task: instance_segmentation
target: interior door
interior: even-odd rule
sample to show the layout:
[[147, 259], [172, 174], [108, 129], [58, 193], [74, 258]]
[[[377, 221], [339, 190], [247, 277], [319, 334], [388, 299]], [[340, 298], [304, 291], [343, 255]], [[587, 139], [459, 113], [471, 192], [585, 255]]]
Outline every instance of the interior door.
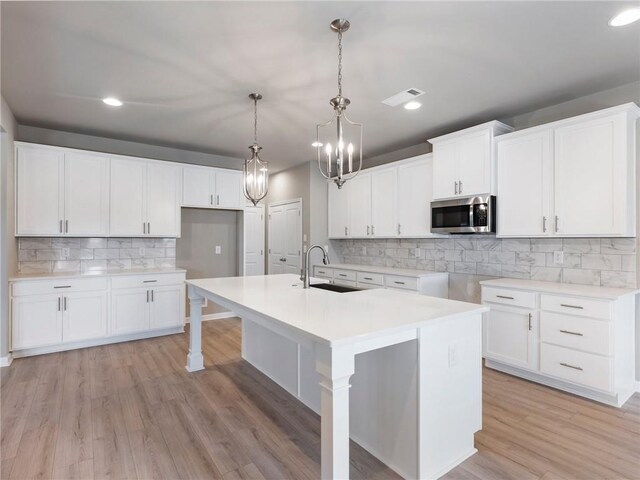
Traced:
[[537, 359], [536, 355], [537, 345], [535, 330], [537, 322], [536, 313], [529, 310], [491, 305], [491, 310], [484, 316], [484, 354], [487, 358], [523, 368], [537, 370]]
[[167, 165], [159, 163], [149, 163], [147, 167], [147, 234], [154, 236], [179, 236], [180, 230], [179, 183], [179, 168], [173, 165]]
[[198, 167], [183, 167], [182, 172], [182, 206], [195, 207], [211, 207], [213, 204], [213, 195], [210, 184], [210, 175], [216, 175], [210, 169]]
[[398, 167], [398, 220], [397, 233], [401, 236], [417, 237], [430, 235], [431, 218], [430, 211], [430, 203], [432, 199], [433, 184], [432, 179], [432, 161], [431, 156], [425, 156], [416, 161]]
[[453, 197], [457, 195], [457, 191], [456, 182], [458, 181], [456, 152], [457, 148], [456, 142], [451, 141], [443, 143], [436, 143], [433, 147], [433, 199], [443, 199]]
[[469, 196], [490, 193], [491, 187], [491, 134], [488, 130], [479, 133], [473, 134], [463, 137], [456, 141], [457, 145], [458, 192], [462, 196]]
[[552, 131], [546, 130], [497, 142], [497, 182], [499, 203], [497, 225], [497, 236], [549, 236], [553, 231], [552, 219], [550, 210], [552, 154]]
[[146, 162], [132, 159], [111, 159], [110, 192], [110, 235], [115, 236], [142, 236], [146, 231], [146, 226], [142, 225], [146, 223], [146, 194], [145, 190], [146, 182]]
[[175, 327], [184, 325], [185, 309], [181, 302], [183, 289], [186, 288], [182, 285], [173, 286], [155, 287], [151, 290], [150, 307], [150, 319], [149, 324], [151, 329], [158, 329]]
[[150, 309], [149, 305], [150, 299], [149, 289], [143, 288], [135, 288], [133, 289], [118, 289], [112, 290], [111, 297], [111, 315], [110, 336], [119, 335], [141, 331], [149, 329], [149, 325]]
[[378, 237], [384, 237], [395, 236], [398, 234], [397, 229], [397, 168], [390, 167], [371, 173], [371, 235]]
[[62, 296], [57, 294], [17, 297], [12, 299], [12, 349], [30, 348], [58, 344], [62, 341]]
[[265, 239], [264, 232], [264, 208], [262, 204], [257, 206], [245, 207], [244, 214], [245, 246], [245, 275], [264, 275], [265, 266], [264, 257], [264, 243]]
[[234, 171], [228, 171], [218, 170], [216, 173], [216, 206], [223, 208], [241, 208], [243, 203], [245, 203], [240, 201], [243, 197], [242, 186], [243, 176], [242, 172]]
[[359, 174], [357, 177], [349, 181], [351, 183], [349, 193], [349, 215], [350, 219], [349, 232], [351, 237], [367, 237], [371, 235], [371, 174]]
[[274, 206], [269, 206], [268, 232], [269, 238], [269, 274], [286, 273], [300, 274], [301, 244], [301, 203], [298, 201], [290, 203], [282, 204]]
[[109, 233], [109, 159], [103, 156], [84, 153], [66, 153], [64, 161], [64, 173], [65, 221], [64, 230], [66, 234], [75, 235], [89, 235], [104, 236]]
[[65, 294], [63, 297], [63, 342], [70, 342], [96, 338], [101, 338], [107, 336], [107, 292], [81, 292]]
[[350, 236], [349, 227], [349, 193], [351, 186], [349, 181], [340, 189], [332, 182], [327, 182], [328, 194], [328, 234], [329, 238], [344, 238]]
[[286, 223], [283, 206], [269, 206], [268, 225], [268, 237], [269, 259], [268, 274], [280, 274], [285, 273], [284, 261], [285, 241], [285, 235]]
[[64, 214], [63, 185], [63, 154], [59, 151], [52, 149], [25, 147], [17, 147], [17, 183], [16, 187], [17, 203], [17, 235], [61, 235], [63, 231], [62, 219]]

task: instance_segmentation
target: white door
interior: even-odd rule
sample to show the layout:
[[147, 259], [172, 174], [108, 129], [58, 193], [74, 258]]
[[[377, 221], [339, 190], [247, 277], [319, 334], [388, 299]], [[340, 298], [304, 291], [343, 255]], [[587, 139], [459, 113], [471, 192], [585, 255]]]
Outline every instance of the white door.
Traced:
[[218, 170], [216, 173], [216, 206], [223, 208], [242, 208], [244, 195], [242, 191], [242, 186], [243, 176], [242, 172], [236, 171], [228, 171]]
[[624, 203], [625, 199], [626, 163], [625, 151], [626, 147], [626, 123], [624, 114], [555, 129], [554, 183], [555, 213], [557, 217], [557, 233], [563, 235], [609, 235], [623, 233], [624, 213], [627, 209]]
[[21, 147], [17, 148], [17, 199], [17, 235], [59, 235], [63, 233], [63, 215], [64, 211], [63, 194], [63, 155], [60, 151], [42, 148]]
[[182, 167], [182, 206], [193, 207], [209, 207], [213, 205], [213, 193], [210, 187], [210, 176], [216, 175], [207, 168], [197, 167]]
[[265, 267], [264, 257], [265, 239], [264, 209], [263, 205], [245, 207], [244, 212], [245, 250], [245, 276], [256, 275], [264, 275]]
[[145, 288], [137, 288], [133, 289], [120, 289], [112, 290], [111, 295], [111, 313], [110, 336], [116, 336], [150, 329], [149, 328], [150, 304], [150, 290]]
[[457, 140], [457, 150], [456, 154], [457, 158], [458, 184], [458, 195], [467, 196], [491, 193], [491, 134], [489, 130], [478, 133], [469, 135]]
[[109, 232], [109, 159], [103, 156], [84, 153], [66, 153], [64, 163], [64, 200], [65, 221], [64, 230], [66, 234], [75, 235], [85, 235], [106, 236]]
[[349, 193], [351, 186], [349, 181], [339, 189], [333, 182], [327, 183], [328, 193], [328, 234], [329, 238], [343, 238], [348, 237], [350, 233], [348, 229], [349, 227]]
[[268, 208], [269, 213], [268, 224], [269, 274], [290, 273], [299, 274], [300, 270], [301, 240], [301, 203], [297, 201], [291, 203], [275, 205], [270, 205]]
[[397, 168], [386, 168], [371, 174], [371, 235], [379, 237], [397, 236]]
[[139, 236], [146, 233], [146, 162], [130, 159], [111, 159], [110, 192], [110, 236]]
[[433, 147], [433, 197], [435, 200], [453, 197], [457, 195], [457, 185], [458, 177], [457, 172], [456, 143], [452, 141], [444, 143], [436, 143]]
[[17, 297], [12, 300], [12, 349], [16, 350], [58, 344], [62, 342], [62, 297], [57, 294]]
[[149, 163], [147, 167], [147, 199], [146, 203], [147, 209], [147, 234], [157, 237], [162, 236], [180, 236], [179, 180], [179, 167], [169, 164]]
[[174, 286], [156, 287], [151, 290], [150, 307], [150, 329], [158, 329], [182, 326], [184, 324], [185, 310], [181, 300], [183, 296], [183, 291], [185, 287], [182, 285]]
[[537, 357], [536, 353], [537, 347], [536, 332], [537, 319], [535, 311], [491, 305], [491, 310], [484, 316], [484, 357], [522, 368], [537, 370]]
[[551, 130], [547, 130], [497, 142], [497, 183], [499, 203], [497, 225], [497, 236], [545, 236], [553, 233], [553, 219], [551, 218], [552, 134]]
[[432, 179], [432, 160], [430, 156], [426, 156], [418, 160], [398, 167], [398, 220], [397, 233], [402, 236], [417, 237], [430, 235], [430, 203], [432, 199], [433, 184]]
[[371, 235], [371, 174], [359, 174], [357, 177], [349, 181], [351, 183], [349, 193], [349, 233], [351, 237], [367, 237]]
[[63, 296], [63, 333], [62, 338], [63, 342], [71, 342], [103, 337], [107, 337], [107, 292], [84, 292], [70, 293]]
[[285, 233], [286, 223], [284, 213], [284, 208], [281, 206], [269, 206], [268, 223], [268, 247], [269, 257], [268, 274], [278, 274], [285, 273], [284, 265], [285, 261], [284, 251], [285, 249]]

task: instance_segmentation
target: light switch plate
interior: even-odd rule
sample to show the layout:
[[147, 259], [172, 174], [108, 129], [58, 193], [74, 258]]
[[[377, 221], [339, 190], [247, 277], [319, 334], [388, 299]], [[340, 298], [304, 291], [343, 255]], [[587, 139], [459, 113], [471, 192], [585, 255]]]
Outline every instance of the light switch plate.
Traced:
[[215, 254], [221, 254], [221, 247], [220, 245], [216, 245], [215, 248]]
[[553, 254], [553, 260], [555, 264], [563, 264], [563, 251], [554, 251]]

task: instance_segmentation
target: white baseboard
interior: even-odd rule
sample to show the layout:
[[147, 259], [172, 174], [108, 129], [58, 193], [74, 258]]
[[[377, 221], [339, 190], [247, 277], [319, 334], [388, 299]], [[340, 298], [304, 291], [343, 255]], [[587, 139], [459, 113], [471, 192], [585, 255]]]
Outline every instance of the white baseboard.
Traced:
[[6, 355], [8, 356], [0, 357], [0, 367], [9, 367], [11, 364], [13, 360], [13, 356], [10, 354]]
[[[213, 314], [202, 315], [202, 321], [218, 320], [221, 319], [237, 317], [237, 315], [233, 312], [230, 311], [226, 312], [221, 312]], [[190, 323], [190, 317], [186, 317], [186, 323]]]

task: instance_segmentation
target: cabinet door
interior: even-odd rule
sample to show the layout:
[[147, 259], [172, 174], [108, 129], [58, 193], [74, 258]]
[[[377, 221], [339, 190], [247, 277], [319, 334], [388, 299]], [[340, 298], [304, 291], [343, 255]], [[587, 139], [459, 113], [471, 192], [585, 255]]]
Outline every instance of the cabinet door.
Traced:
[[182, 206], [193, 207], [211, 207], [213, 204], [213, 197], [214, 193], [211, 189], [210, 180], [210, 176], [214, 174], [208, 170], [210, 169], [195, 167], [183, 167], [182, 172]]
[[158, 329], [169, 328], [183, 325], [185, 317], [185, 308], [183, 300], [184, 296], [184, 285], [175, 285], [177, 286], [156, 287], [151, 290], [150, 317], [150, 329]]
[[147, 194], [146, 204], [147, 210], [147, 234], [156, 237], [166, 237], [179, 236], [180, 232], [179, 173], [179, 167], [173, 165], [153, 162], [147, 165], [147, 184], [146, 188]]
[[627, 207], [625, 200], [627, 176], [626, 165], [626, 127], [624, 115], [619, 115], [555, 129], [554, 186], [555, 212], [557, 219], [557, 233], [561, 235], [612, 235], [624, 233], [624, 217]]
[[456, 183], [459, 180], [457, 172], [456, 143], [452, 141], [444, 143], [436, 143], [433, 147], [433, 200], [453, 197], [457, 195], [457, 187]]
[[107, 294], [104, 290], [103, 292], [84, 292], [70, 293], [63, 296], [63, 341], [68, 342], [79, 341], [89, 339], [107, 337]]
[[17, 183], [16, 188], [17, 218], [16, 235], [62, 235], [62, 220], [64, 211], [63, 196], [63, 175], [64, 167], [62, 151], [52, 149], [29, 147], [17, 147]]
[[399, 236], [421, 237], [430, 235], [431, 218], [430, 211], [430, 203], [432, 199], [432, 160], [430, 156], [398, 167], [398, 206], [397, 210], [398, 220], [398, 232]]
[[327, 182], [328, 194], [328, 234], [329, 238], [344, 238], [350, 236], [349, 227], [349, 213], [350, 209], [349, 200], [349, 192], [352, 186], [349, 181], [340, 189], [332, 182]]
[[67, 153], [64, 159], [64, 183], [65, 213], [64, 218], [65, 222], [64, 229], [66, 234], [73, 235], [87, 235], [106, 236], [109, 231], [109, 159], [103, 156], [84, 153]]
[[110, 214], [110, 236], [142, 236], [146, 231], [146, 226], [142, 225], [146, 223], [146, 162], [130, 159], [111, 159]]
[[349, 235], [352, 237], [359, 237], [361, 238], [370, 236], [371, 220], [371, 174], [361, 174], [349, 182], [351, 183], [349, 193]]
[[243, 200], [244, 196], [242, 189], [243, 173], [238, 171], [230, 171], [218, 170], [216, 173], [216, 193], [215, 202], [217, 207], [225, 208], [242, 209], [244, 202]]
[[491, 189], [491, 132], [488, 130], [479, 133], [473, 134], [463, 137], [456, 141], [457, 145], [457, 150], [456, 155], [457, 159], [458, 179], [458, 195], [469, 196], [489, 193], [493, 193]]
[[382, 237], [397, 236], [397, 168], [392, 167], [371, 173], [371, 235], [378, 237]]
[[44, 295], [17, 297], [12, 300], [12, 349], [14, 350], [52, 345], [62, 343], [62, 297], [57, 294]]
[[497, 142], [497, 182], [499, 203], [497, 225], [497, 236], [549, 236], [553, 230], [550, 208], [552, 169], [551, 131], [544, 131]]
[[522, 368], [537, 370], [537, 342], [536, 337], [537, 319], [535, 311], [491, 305], [491, 310], [485, 315], [483, 324], [484, 328], [484, 357]]
[[150, 293], [149, 289], [116, 289], [111, 291], [111, 317], [110, 330], [109, 334], [113, 336], [142, 331], [149, 329]]

